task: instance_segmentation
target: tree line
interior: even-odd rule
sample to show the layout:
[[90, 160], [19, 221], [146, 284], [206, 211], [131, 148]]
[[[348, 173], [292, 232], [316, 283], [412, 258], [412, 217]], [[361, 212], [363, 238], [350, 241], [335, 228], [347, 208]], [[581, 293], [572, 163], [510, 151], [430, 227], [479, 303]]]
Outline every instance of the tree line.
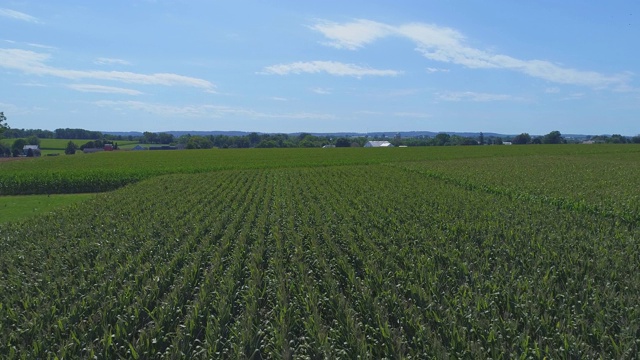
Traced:
[[[482, 132], [477, 136], [467, 137], [454, 134], [442, 133], [433, 136], [401, 137], [399, 133], [392, 136], [355, 136], [351, 137], [319, 136], [308, 133], [292, 134], [264, 134], [253, 132], [246, 135], [233, 136], [225, 135], [184, 135], [177, 137], [172, 134], [164, 132], [144, 132], [141, 136], [105, 134], [99, 131], [92, 131], [84, 129], [60, 128], [53, 131], [38, 129], [14, 129], [7, 126], [4, 114], [0, 111], [0, 136], [17, 139], [11, 147], [0, 145], [0, 156], [17, 156], [25, 144], [39, 145], [39, 139], [50, 139], [91, 140], [79, 148], [101, 147], [105, 144], [114, 144], [114, 141], [122, 140], [137, 141], [142, 144], [179, 145], [187, 149], [232, 148], [276, 148], [321, 147], [326, 145], [338, 147], [361, 147], [369, 140], [387, 140], [395, 146], [453, 146], [517, 144], [561, 144], [575, 141], [565, 139], [559, 131], [554, 131], [542, 136], [532, 136], [527, 133], [522, 133], [515, 136], [485, 136]], [[627, 137], [617, 134], [609, 136], [602, 135], [586, 138], [591, 141], [601, 143], [640, 143], [640, 135], [632, 137]], [[77, 149], [71, 141], [66, 152], [71, 155]]]
[[[321, 147], [327, 145], [339, 147], [361, 147], [369, 140], [387, 140], [395, 146], [451, 146], [521, 144], [554, 144], [577, 143], [577, 140], [565, 139], [559, 131], [552, 131], [544, 136], [532, 136], [527, 133], [523, 133], [515, 136], [486, 136], [480, 132], [478, 136], [466, 137], [454, 134], [442, 133], [432, 136], [402, 137], [398, 134], [391, 136], [354, 136], [350, 137], [318, 136], [309, 133], [291, 134], [266, 134], [252, 133], [240, 136], [216, 135], [183, 135], [177, 138], [168, 133], [159, 133], [145, 132], [138, 140], [144, 144], [181, 144], [188, 149], [229, 148], [283, 148], [306, 147]], [[640, 135], [631, 138], [616, 134], [610, 136], [602, 135], [589, 137], [585, 139], [599, 143], [640, 143]]]

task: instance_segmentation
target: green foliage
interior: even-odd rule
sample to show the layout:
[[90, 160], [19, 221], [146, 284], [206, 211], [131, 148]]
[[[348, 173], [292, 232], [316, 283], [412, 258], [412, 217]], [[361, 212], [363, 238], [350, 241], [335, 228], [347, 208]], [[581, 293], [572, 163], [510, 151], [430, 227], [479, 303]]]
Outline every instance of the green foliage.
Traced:
[[[31, 220], [0, 225], [0, 358], [413, 358], [634, 358], [638, 357], [640, 274], [637, 270], [639, 218], [623, 216], [637, 204], [639, 150], [632, 146], [546, 146], [402, 149], [262, 150], [180, 152], [201, 158], [204, 164], [225, 157], [207, 171], [194, 171], [179, 152], [164, 152], [172, 158], [173, 174], [157, 176]], [[98, 154], [69, 160], [91, 159], [103, 166], [111, 159], [129, 159], [132, 168], [153, 160], [162, 168], [161, 158], [143, 156], [135, 166], [132, 158]], [[608, 190], [609, 181], [592, 182], [600, 173], [622, 178], [616, 188]], [[514, 163], [532, 164], [515, 174]]]
[[[238, 151], [214, 150], [166, 151], [124, 151], [94, 154], [90, 156], [72, 156], [44, 157], [26, 162], [18, 161], [0, 164], [0, 195], [94, 192], [114, 190], [122, 186], [158, 175], [177, 173], [201, 173], [220, 170], [345, 165], [358, 165], [411, 162], [423, 159], [431, 161], [435, 160], [493, 158], [497, 161], [502, 158], [515, 159], [536, 155], [541, 156], [553, 156], [610, 154], [632, 159], [640, 150], [624, 145], [590, 146], [580, 145], [567, 145], [558, 149], [554, 147], [500, 147], [496, 146], [474, 147], [450, 147], [394, 148], [383, 151], [361, 148], [344, 148], [329, 152], [322, 149], [249, 149]], [[523, 167], [519, 164], [502, 171], [507, 175], [514, 169]]]
[[16, 150], [17, 149], [21, 151], [22, 151], [25, 145], [27, 145], [27, 141], [24, 139], [16, 139], [11, 146], [12, 150]]
[[560, 144], [564, 142], [564, 140], [561, 135], [562, 134], [558, 131], [553, 131], [548, 134], [545, 135], [542, 140], [542, 143], [547, 144]]
[[68, 194], [63, 195], [40, 195], [18, 196], [0, 196], [0, 223], [15, 221], [42, 216], [56, 209], [88, 199], [94, 196], [94, 194]]
[[0, 112], [0, 137], [1, 137], [3, 133], [7, 128], [8, 130], [8, 126], [6, 122], [7, 119], [3, 112]]
[[437, 146], [441, 146], [448, 145], [450, 144], [451, 136], [448, 134], [444, 133], [440, 133], [436, 135], [434, 139], [434, 144]]
[[165, 145], [171, 144], [174, 140], [174, 135], [167, 133], [162, 133], [144, 132], [141, 139], [141, 143], [150, 144], [167, 144]]
[[27, 143], [26, 140], [22, 139], [17, 139], [12, 143], [11, 148], [11, 152], [13, 157], [17, 157], [23, 155], [24, 150], [23, 152], [24, 147]]
[[1, 142], [0, 143], [0, 157], [9, 157], [12, 155], [11, 150], [12, 149], [8, 146], [7, 146]]
[[38, 147], [41, 143], [41, 141], [37, 136], [33, 135], [35, 136], [30, 136], [30, 137], [26, 139], [27, 144], [30, 145], [38, 145]]
[[337, 147], [350, 147], [351, 145], [351, 143], [350, 139], [342, 137], [337, 139], [335, 145]]
[[76, 150], [77, 150], [77, 146], [73, 141], [69, 141], [65, 149], [65, 154], [67, 155], [71, 155], [75, 154]]
[[54, 131], [56, 139], [81, 139], [85, 140], [89, 139], [96, 140], [101, 139], [104, 137], [102, 133], [97, 131], [89, 131], [89, 130], [74, 128], [76, 129], [64, 128], [65, 129], [59, 128]]
[[528, 144], [532, 142], [532, 140], [531, 136], [527, 133], [523, 133], [521, 134], [516, 136], [512, 139], [512, 143], [515, 144]]
[[190, 136], [187, 141], [186, 146], [187, 149], [211, 149], [213, 146], [213, 142], [209, 139], [205, 137], [199, 136]]

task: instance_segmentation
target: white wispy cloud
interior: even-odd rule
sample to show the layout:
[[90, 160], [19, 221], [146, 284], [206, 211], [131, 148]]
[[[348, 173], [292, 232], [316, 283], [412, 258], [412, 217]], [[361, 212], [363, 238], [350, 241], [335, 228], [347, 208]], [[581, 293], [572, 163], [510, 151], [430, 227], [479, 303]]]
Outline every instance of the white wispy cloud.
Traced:
[[354, 114], [359, 115], [373, 116], [377, 116], [384, 115], [384, 113], [383, 112], [367, 110], [358, 110], [360, 111], [355, 111]]
[[26, 45], [33, 47], [39, 48], [41, 49], [52, 50], [56, 50], [57, 48], [53, 46], [40, 44], [36, 43], [27, 43]]
[[297, 62], [286, 64], [273, 65], [265, 68], [263, 73], [281, 75], [308, 73], [325, 73], [337, 76], [351, 76], [355, 77], [372, 76], [397, 76], [403, 72], [392, 70], [383, 70], [351, 64], [332, 61], [312, 61], [310, 62]]
[[584, 98], [585, 94], [583, 93], [572, 93], [567, 96], [564, 97], [560, 100], [579, 100], [583, 98]]
[[212, 105], [208, 104], [200, 105], [192, 105], [178, 106], [137, 101], [121, 101], [101, 100], [93, 103], [100, 107], [109, 107], [118, 110], [128, 109], [150, 113], [164, 117], [173, 117], [177, 116], [190, 117], [215, 118], [238, 116], [246, 118], [253, 118], [258, 119], [262, 118], [279, 119], [334, 119], [335, 115], [327, 114], [306, 112], [296, 113], [266, 113], [248, 109], [218, 105]]
[[428, 73], [446, 72], [447, 72], [451, 71], [449, 69], [437, 68], [428, 67], [427, 69], [426, 69]]
[[332, 93], [331, 89], [325, 88], [316, 87], [316, 88], [309, 89], [313, 92], [320, 95], [328, 95]]
[[29, 42], [20, 42], [12, 40], [5, 39], [1, 41], [14, 45], [12, 46], [26, 46], [33, 47], [41, 49], [50, 50], [56, 50], [58, 49], [54, 46], [46, 45], [37, 43]]
[[92, 84], [70, 84], [66, 86], [74, 90], [83, 92], [102, 93], [116, 94], [135, 95], [139, 95], [143, 94], [142, 92], [132, 89]]
[[39, 19], [35, 17], [25, 13], [5, 8], [0, 8], [0, 16], [22, 21], [34, 23], [40, 23]]
[[0, 102], [0, 108], [1, 110], [0, 111], [5, 112], [5, 116], [10, 110], [15, 110], [18, 108], [17, 106], [13, 104]]
[[17, 83], [16, 85], [28, 87], [46, 87], [49, 85], [41, 84], [43, 83], [31, 82], [27, 82], [25, 83]]
[[39, 112], [46, 110], [45, 108], [41, 107], [34, 106], [30, 107], [24, 107], [9, 103], [4, 103], [0, 102], [0, 111], [4, 112], [8, 119], [8, 123], [10, 126], [12, 122], [11, 116], [16, 115], [20, 115], [31, 114]]
[[87, 70], [76, 70], [60, 68], [47, 65], [46, 61], [50, 58], [49, 54], [35, 52], [26, 50], [16, 49], [0, 49], [0, 67], [21, 71], [26, 74], [45, 76], [51, 76], [74, 80], [79, 80], [86, 79], [116, 81], [127, 83], [132, 83], [150, 85], [177, 86], [187, 86], [201, 88], [210, 92], [215, 92], [215, 86], [207, 80], [169, 73], [142, 74], [133, 72], [111, 71]]
[[439, 99], [447, 101], [471, 101], [480, 102], [499, 101], [522, 100], [518, 98], [511, 95], [503, 94], [482, 93], [476, 92], [468, 92], [445, 92], [437, 94]]
[[132, 64], [128, 61], [121, 59], [100, 57], [95, 60], [94, 63], [98, 65], [130, 65]]
[[535, 59], [531, 60], [525, 60], [502, 54], [497, 54], [492, 52], [467, 45], [466, 38], [462, 33], [454, 29], [431, 24], [417, 23], [411, 23], [398, 26], [394, 26], [373, 21], [360, 19], [342, 24], [329, 22], [321, 22], [310, 27], [321, 33], [330, 41], [324, 43], [337, 48], [356, 50], [385, 37], [394, 36], [410, 40], [416, 45], [415, 49], [427, 59], [440, 62], [457, 64], [468, 68], [487, 69], [493, 68], [513, 70], [534, 77], [561, 84], [569, 84], [587, 86], [597, 88], [605, 88], [624, 89], [631, 75], [627, 73], [608, 75], [593, 71], [578, 70], [562, 66], [549, 61]]
[[340, 24], [333, 22], [325, 21], [321, 21], [309, 28], [320, 32], [331, 41], [324, 42], [324, 44], [333, 47], [354, 50], [358, 49], [381, 38], [385, 37], [394, 33], [395, 29], [391, 26], [377, 22], [362, 19], [344, 24]]
[[420, 119], [428, 118], [432, 117], [432, 115], [427, 113], [415, 112], [397, 112], [393, 114], [393, 115], [397, 117], [412, 118], [422, 118]]

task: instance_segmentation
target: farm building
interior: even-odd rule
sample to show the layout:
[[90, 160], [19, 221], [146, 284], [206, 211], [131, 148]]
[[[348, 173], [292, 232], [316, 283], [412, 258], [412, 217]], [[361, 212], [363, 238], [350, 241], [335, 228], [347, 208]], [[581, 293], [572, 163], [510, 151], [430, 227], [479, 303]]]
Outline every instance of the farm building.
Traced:
[[[38, 145], [25, 145], [23, 148], [23, 155], [26, 156], [32, 156], [37, 157], [41, 155], [41, 152]], [[31, 155], [28, 154], [31, 153]]]
[[386, 141], [369, 141], [365, 143], [364, 147], [393, 147], [393, 146], [390, 142]]

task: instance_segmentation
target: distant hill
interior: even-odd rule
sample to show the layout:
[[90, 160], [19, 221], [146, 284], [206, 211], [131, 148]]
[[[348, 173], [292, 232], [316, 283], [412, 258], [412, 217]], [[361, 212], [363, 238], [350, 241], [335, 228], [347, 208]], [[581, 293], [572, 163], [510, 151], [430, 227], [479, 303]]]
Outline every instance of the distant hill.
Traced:
[[[308, 132], [294, 132], [285, 134], [292, 136], [297, 136], [301, 134], [306, 133], [316, 136], [345, 137], [358, 137], [362, 136], [375, 137], [395, 137], [398, 133], [402, 137], [408, 138], [425, 136], [429, 137], [433, 137], [441, 132], [423, 131], [388, 131], [386, 132], [370, 132], [366, 133], [350, 132], [332, 132], [328, 133]], [[216, 136], [220, 135], [233, 136], [245, 136], [253, 132], [241, 131], [164, 131], [156, 133], [169, 133], [178, 138], [183, 135], [206, 136], [212, 135]], [[122, 136], [142, 136], [144, 132], [128, 132], [102, 131], [103, 134]], [[478, 137], [481, 133], [465, 132], [445, 132], [450, 135], [456, 135], [466, 137]], [[491, 133], [484, 133], [484, 137], [509, 137], [514, 135]], [[267, 133], [259, 132], [255, 132], [259, 134], [282, 134], [279, 132]]]
[[[455, 135], [463, 137], [479, 137], [481, 132], [443, 132], [421, 131], [388, 131], [386, 132], [369, 132], [365, 133], [351, 132], [333, 132], [329, 133], [303, 132], [285, 133], [288, 135], [295, 136], [306, 133], [316, 136], [340, 137], [358, 137], [362, 136], [375, 137], [387, 137], [392, 138], [399, 134], [402, 138], [425, 137], [434, 137], [440, 133], [446, 133], [450, 135]], [[223, 135], [228, 136], [245, 136], [253, 132], [241, 131], [164, 131], [161, 133], [169, 133], [176, 137], [189, 134], [195, 136]], [[101, 131], [104, 134], [127, 137], [128, 136], [138, 137], [143, 135], [143, 132], [127, 132]], [[485, 138], [496, 137], [509, 138], [519, 134], [503, 134], [487, 132], [482, 132]], [[590, 135], [576, 134], [561, 134], [566, 139], [582, 139], [590, 137]], [[255, 132], [259, 134], [282, 134], [277, 132], [271, 133]], [[531, 134], [531, 137], [542, 136], [545, 134]]]

